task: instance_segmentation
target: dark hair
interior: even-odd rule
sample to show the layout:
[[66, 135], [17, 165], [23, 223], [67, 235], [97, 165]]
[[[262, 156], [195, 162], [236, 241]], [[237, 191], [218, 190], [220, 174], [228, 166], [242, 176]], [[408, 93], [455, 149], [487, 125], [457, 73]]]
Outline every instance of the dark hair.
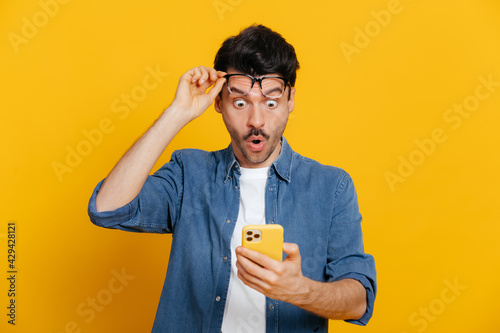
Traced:
[[295, 86], [296, 76], [296, 70], [299, 69], [299, 63], [297, 59], [294, 47], [287, 42], [280, 34], [262, 25], [253, 25], [241, 31], [238, 35], [227, 38], [223, 43], [215, 56], [214, 65], [214, 69], [226, 72], [230, 67], [243, 73], [255, 76], [273, 73], [277, 73], [289, 80], [291, 86]]

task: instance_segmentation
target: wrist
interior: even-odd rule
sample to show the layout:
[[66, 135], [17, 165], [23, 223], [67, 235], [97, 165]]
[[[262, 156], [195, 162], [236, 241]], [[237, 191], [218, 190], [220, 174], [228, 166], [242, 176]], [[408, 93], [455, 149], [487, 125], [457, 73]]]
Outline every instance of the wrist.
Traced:
[[176, 106], [174, 103], [164, 110], [160, 116], [157, 120], [154, 125], [158, 127], [158, 129], [162, 132], [168, 128], [172, 129], [172, 128], [176, 130], [176, 132], [180, 131], [183, 127], [191, 121], [191, 118], [189, 117], [189, 113], [185, 110]]
[[297, 290], [294, 295], [294, 299], [289, 302], [303, 308], [310, 304], [314, 303], [315, 296], [316, 292], [316, 287], [315, 284], [319, 283], [315, 281], [303, 276], [300, 283], [298, 283]]

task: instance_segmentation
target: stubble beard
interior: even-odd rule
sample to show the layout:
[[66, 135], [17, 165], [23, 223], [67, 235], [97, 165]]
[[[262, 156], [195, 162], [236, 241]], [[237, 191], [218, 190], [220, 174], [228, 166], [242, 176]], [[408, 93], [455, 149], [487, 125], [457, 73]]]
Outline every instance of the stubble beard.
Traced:
[[[287, 119], [285, 119], [282, 124], [278, 127], [274, 133], [269, 134], [265, 133], [262, 129], [252, 129], [243, 136], [240, 136], [238, 132], [233, 128], [225, 121], [226, 127], [229, 133], [232, 140], [238, 148], [241, 153], [246, 160], [253, 164], [259, 164], [263, 163], [268, 160], [275, 150], [278, 144], [280, 144], [282, 135], [286, 127]], [[266, 148], [262, 151], [258, 153], [254, 153], [249, 150], [246, 144], [247, 139], [252, 135], [259, 135], [263, 136], [266, 140]]]

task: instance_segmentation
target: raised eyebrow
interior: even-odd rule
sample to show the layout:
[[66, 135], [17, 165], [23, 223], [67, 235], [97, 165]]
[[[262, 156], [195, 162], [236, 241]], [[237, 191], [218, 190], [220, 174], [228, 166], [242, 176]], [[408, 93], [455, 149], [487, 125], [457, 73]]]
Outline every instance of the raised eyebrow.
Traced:
[[246, 93], [235, 87], [229, 89], [231, 89], [231, 92], [240, 94], [242, 95], [246, 95]]
[[277, 87], [274, 88], [265, 92], [266, 95], [270, 95], [272, 93], [276, 91], [278, 92], [282, 92], [282, 89]]

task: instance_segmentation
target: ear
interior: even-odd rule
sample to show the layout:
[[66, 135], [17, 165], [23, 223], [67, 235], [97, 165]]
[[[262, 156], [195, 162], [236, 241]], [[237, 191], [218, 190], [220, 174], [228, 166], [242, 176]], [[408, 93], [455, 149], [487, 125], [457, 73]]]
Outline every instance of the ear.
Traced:
[[218, 94], [215, 99], [214, 102], [214, 107], [216, 111], [217, 112], [221, 114], [222, 114], [222, 103], [221, 94]]
[[291, 88], [290, 95], [290, 97], [288, 101], [288, 107], [289, 111], [287, 112], [291, 113], [294, 109], [295, 103], [295, 93], [296, 89], [295, 88]]

